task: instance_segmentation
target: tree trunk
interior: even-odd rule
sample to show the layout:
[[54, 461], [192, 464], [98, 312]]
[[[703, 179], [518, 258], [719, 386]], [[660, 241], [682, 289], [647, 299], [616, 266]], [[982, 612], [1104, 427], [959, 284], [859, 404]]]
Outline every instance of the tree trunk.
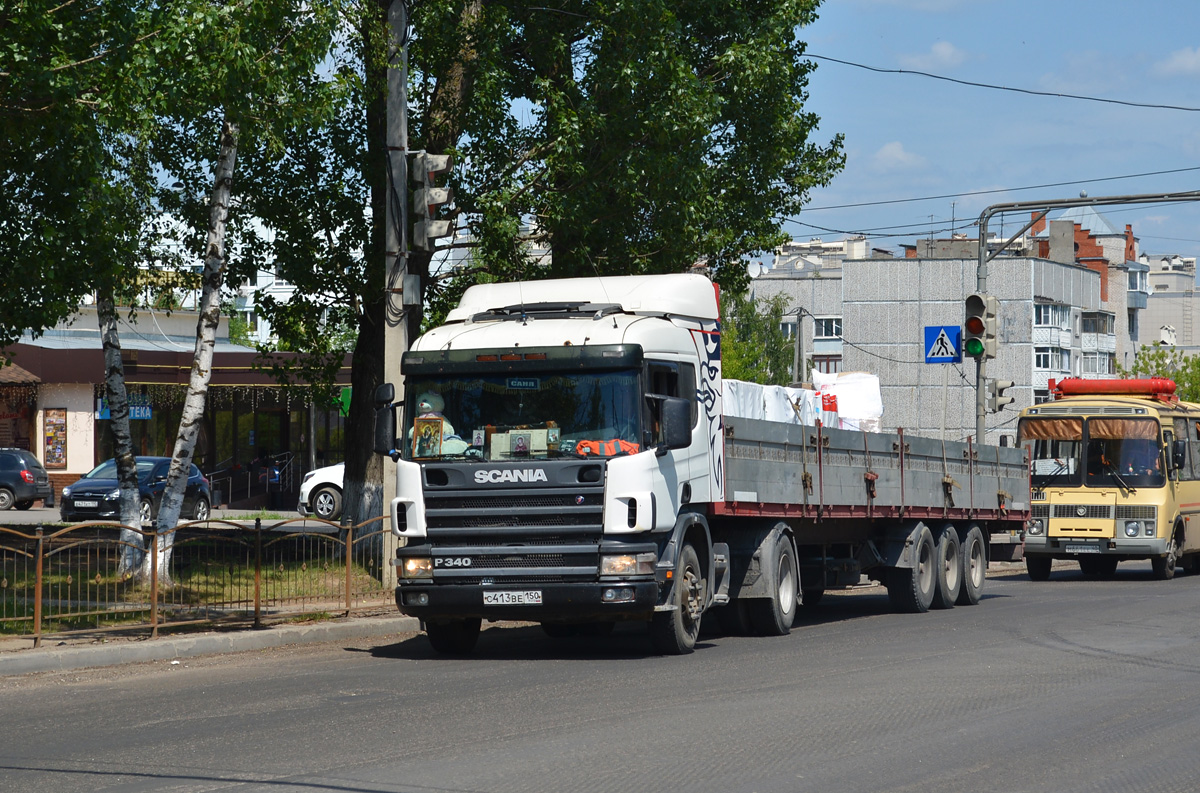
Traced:
[[[118, 316], [112, 286], [108, 285], [98, 290], [97, 313], [105, 364], [105, 388], [110, 414], [110, 425], [114, 442], [114, 454], [118, 474], [120, 523], [125, 527], [143, 528], [140, 522], [140, 499], [136, 463], [131, 438], [129, 405], [125, 383], [120, 343], [117, 327]], [[120, 538], [123, 544], [117, 573], [122, 578], [131, 577], [141, 564], [144, 556], [144, 536], [131, 528], [122, 528]]]
[[[170, 562], [177, 526], [197, 440], [203, 419], [212, 366], [216, 335], [220, 319], [220, 292], [226, 267], [225, 235], [237, 149], [238, 125], [227, 117], [223, 121], [219, 153], [210, 205], [210, 218], [204, 265], [195, 351], [178, 433], [158, 515], [157, 529], [160, 535], [158, 567], [158, 582], [164, 586], [171, 586]], [[148, 560], [141, 571], [144, 577], [149, 578], [150, 570]]]

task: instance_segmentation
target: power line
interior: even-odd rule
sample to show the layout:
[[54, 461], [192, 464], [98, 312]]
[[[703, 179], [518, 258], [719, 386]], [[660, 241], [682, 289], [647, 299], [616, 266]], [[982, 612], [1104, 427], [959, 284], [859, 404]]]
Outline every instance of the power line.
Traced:
[[941, 200], [972, 196], [1014, 192], [1029, 190], [1077, 185], [1196, 171], [1200, 171], [1200, 166], [1099, 178], [1078, 180], [1008, 188], [999, 188], [911, 198], [882, 200], [876, 201], [814, 207], [804, 207], [802, 211], [808, 212], [835, 209], [841, 209], [936, 200]]
[[1194, 107], [1146, 103], [1089, 96], [1011, 87], [963, 80], [916, 70], [892, 69], [881, 68], [821, 55], [805, 53], [806, 57], [838, 63], [878, 73], [903, 74], [911, 74], [967, 86], [1031, 95], [1073, 99], [1077, 100], [1149, 109], [1177, 110], [1187, 112], [1200, 112], [1200, 108]]

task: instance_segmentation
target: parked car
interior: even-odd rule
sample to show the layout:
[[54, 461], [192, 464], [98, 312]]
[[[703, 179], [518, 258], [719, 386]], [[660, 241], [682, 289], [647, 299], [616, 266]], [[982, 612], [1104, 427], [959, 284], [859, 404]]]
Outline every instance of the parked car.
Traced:
[[[62, 491], [60, 511], [63, 521], [70, 522], [98, 519], [120, 520], [119, 487], [116, 462], [110, 458]], [[157, 517], [171, 459], [167, 457], [137, 457], [136, 462], [140, 499], [140, 523], [147, 524]], [[206, 520], [210, 515], [211, 495], [209, 480], [201, 474], [196, 465], [192, 464], [190, 470], [180, 514], [193, 520]]]
[[51, 499], [52, 490], [48, 474], [37, 457], [27, 450], [6, 447], [0, 449], [0, 511], [15, 507], [20, 510], [28, 510], [37, 499]]
[[297, 510], [303, 517], [313, 516], [324, 520], [335, 521], [340, 518], [342, 510], [344, 463], [339, 463], [334, 465], [316, 469], [305, 474], [300, 490]]

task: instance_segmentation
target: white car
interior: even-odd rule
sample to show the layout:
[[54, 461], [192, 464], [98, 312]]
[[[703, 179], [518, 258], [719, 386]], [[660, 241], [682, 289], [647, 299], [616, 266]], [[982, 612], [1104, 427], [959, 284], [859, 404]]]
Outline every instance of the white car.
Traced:
[[304, 475], [299, 494], [298, 512], [305, 517], [311, 516], [330, 521], [336, 521], [341, 517], [342, 505], [344, 462], [339, 464], [316, 469]]

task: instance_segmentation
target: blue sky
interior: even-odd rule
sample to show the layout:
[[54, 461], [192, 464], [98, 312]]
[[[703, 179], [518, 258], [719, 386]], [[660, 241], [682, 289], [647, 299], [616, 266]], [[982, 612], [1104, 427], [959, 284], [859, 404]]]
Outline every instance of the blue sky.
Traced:
[[[962, 233], [977, 236], [970, 223], [988, 205], [1005, 202], [1074, 198], [1084, 189], [1091, 197], [1200, 190], [1200, 112], [1147, 108], [971, 87], [912, 74], [881, 73], [818, 59], [806, 107], [822, 117], [817, 142], [843, 132], [848, 165], [829, 187], [812, 191], [809, 206], [784, 229], [798, 239], [841, 239], [846, 231], [863, 231], [876, 246], [895, 249], [918, 236], [948, 237], [953, 218]], [[918, 70], [963, 81], [1148, 104], [1200, 107], [1200, 3], [1195, 0], [1093, 0], [825, 0], [816, 23], [799, 31], [810, 53], [882, 69]], [[1100, 208], [1119, 229], [1131, 223], [1143, 252], [1200, 256], [1200, 203]], [[951, 195], [957, 196], [903, 203], [824, 209], [829, 206]], [[1115, 177], [1187, 168], [1198, 170], [1125, 179]], [[1010, 234], [1019, 229], [1017, 217], [1007, 216], [1002, 227]], [[989, 229], [1000, 231], [1000, 220], [993, 220]]]

